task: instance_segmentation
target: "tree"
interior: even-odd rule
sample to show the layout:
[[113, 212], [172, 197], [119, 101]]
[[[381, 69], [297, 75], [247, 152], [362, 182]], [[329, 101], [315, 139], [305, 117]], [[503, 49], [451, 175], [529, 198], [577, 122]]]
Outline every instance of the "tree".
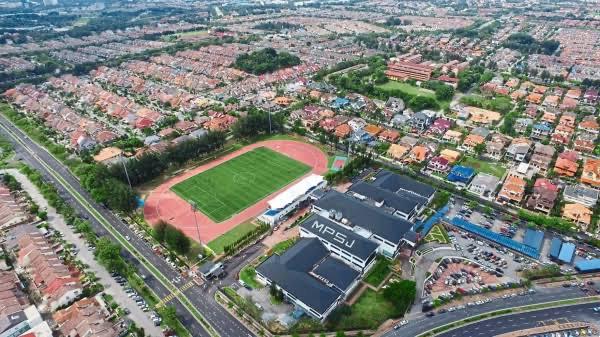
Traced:
[[448, 85], [443, 84], [438, 86], [435, 90], [435, 94], [437, 99], [443, 101], [451, 100], [454, 95], [454, 88]]
[[384, 298], [392, 304], [396, 309], [398, 315], [404, 314], [408, 308], [412, 305], [416, 295], [416, 284], [414, 281], [406, 280], [400, 280], [402, 281], [389, 283], [387, 288], [384, 290], [383, 294]]
[[238, 56], [235, 61], [233, 66], [241, 70], [257, 75], [268, 73], [279, 69], [291, 67], [300, 64], [300, 58], [287, 52], [282, 52], [278, 53], [274, 48], [265, 48], [260, 50], [249, 53], [245, 53]]
[[435, 109], [439, 108], [439, 106], [437, 102], [436, 102], [434, 98], [427, 96], [415, 96], [408, 102], [408, 106], [415, 111], [419, 111], [427, 109]]
[[126, 264], [120, 254], [121, 249], [119, 245], [111, 241], [107, 238], [103, 237], [96, 242], [96, 246], [95, 255], [99, 262], [106, 267], [109, 271], [124, 274], [127, 268]]

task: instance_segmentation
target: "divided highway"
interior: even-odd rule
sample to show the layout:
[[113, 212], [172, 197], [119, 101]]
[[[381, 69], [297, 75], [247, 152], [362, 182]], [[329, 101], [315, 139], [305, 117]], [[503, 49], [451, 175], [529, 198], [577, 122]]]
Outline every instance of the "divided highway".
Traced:
[[[0, 133], [13, 143], [17, 156], [33, 168], [41, 172], [46, 181], [52, 182], [59, 192], [76, 211], [89, 219], [95, 231], [101, 236], [108, 236], [125, 247], [125, 257], [138, 268], [139, 272], [149, 276], [145, 280], [146, 284], [160, 299], [192, 280], [184, 279], [177, 284], [173, 282], [181, 275], [160, 257], [156, 255], [146, 243], [137, 237], [129, 227], [110, 211], [93, 201], [92, 197], [86, 192], [67, 168], [43, 148], [34, 142], [6, 118], [0, 114]], [[168, 304], [176, 307], [179, 318], [194, 337], [212, 337], [216, 336], [229, 337], [253, 336], [252, 332], [240, 323], [214, 301], [213, 291], [203, 293], [199, 286], [192, 286]], [[130, 237], [130, 241], [125, 240], [126, 235]]]

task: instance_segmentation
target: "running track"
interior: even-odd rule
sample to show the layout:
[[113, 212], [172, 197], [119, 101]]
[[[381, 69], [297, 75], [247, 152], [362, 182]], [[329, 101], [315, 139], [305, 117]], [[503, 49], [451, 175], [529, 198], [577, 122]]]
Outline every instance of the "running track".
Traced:
[[180, 229], [191, 238], [201, 242], [207, 243], [241, 223], [262, 213], [268, 207], [266, 202], [285, 190], [289, 185], [259, 201], [259, 202], [236, 214], [229, 219], [222, 222], [216, 223], [199, 211], [195, 212], [200, 234], [199, 238], [196, 230], [193, 212], [189, 203], [182, 199], [170, 190], [172, 186], [193, 176], [258, 147], [267, 147], [313, 167], [311, 171], [291, 184], [312, 173], [323, 174], [328, 170], [327, 164], [328, 160], [326, 155], [317, 147], [306, 143], [288, 140], [272, 140], [255, 143], [215, 160], [183, 173], [169, 180], [158, 187], [149, 194], [145, 201], [144, 210], [144, 215], [147, 222], [153, 225], [162, 220]]

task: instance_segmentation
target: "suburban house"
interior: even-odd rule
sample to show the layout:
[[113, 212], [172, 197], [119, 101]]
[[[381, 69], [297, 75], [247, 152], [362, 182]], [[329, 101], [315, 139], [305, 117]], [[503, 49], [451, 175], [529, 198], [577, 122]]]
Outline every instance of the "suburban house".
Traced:
[[525, 191], [526, 184], [525, 180], [517, 176], [509, 175], [506, 179], [497, 197], [497, 201], [503, 204], [510, 203], [518, 205], [523, 200]]
[[554, 171], [557, 175], [569, 177], [574, 177], [576, 174], [579, 167], [578, 161], [579, 159], [579, 154], [574, 151], [565, 151], [559, 155], [555, 163]]
[[480, 135], [473, 134], [469, 134], [465, 139], [459, 148], [459, 149], [464, 150], [464, 151], [473, 153], [478, 145], [480, 145], [484, 143], [485, 142], [485, 138]]
[[422, 112], [416, 112], [412, 117], [409, 122], [410, 125], [414, 128], [420, 131], [423, 131], [427, 129], [431, 124], [433, 120], [432, 117]]
[[105, 337], [115, 337], [120, 336], [120, 328], [117, 323], [112, 323], [108, 318], [108, 313], [95, 298], [83, 298], [64, 309], [60, 310], [53, 314], [53, 319], [62, 336], [69, 337], [80, 337], [84, 336]]
[[428, 171], [444, 175], [445, 174], [447, 173], [450, 167], [449, 164], [450, 164], [448, 159], [442, 156], [435, 156], [428, 162], [427, 169]]
[[600, 192], [598, 190], [579, 184], [575, 185], [568, 185], [564, 188], [563, 195], [564, 200], [570, 202], [579, 203], [588, 207], [593, 208], [597, 204]]
[[506, 151], [505, 156], [508, 160], [513, 160], [518, 162], [522, 162], [526, 160], [530, 152], [531, 148], [531, 141], [526, 138], [514, 138]]
[[536, 143], [534, 147], [533, 155], [531, 157], [529, 164], [537, 169], [541, 173], [539, 174], [545, 175], [551, 163], [555, 153], [554, 147], [549, 145], [545, 145], [541, 143]]
[[559, 191], [557, 186], [546, 179], [540, 178], [534, 183], [533, 192], [528, 198], [525, 205], [528, 209], [539, 211], [549, 215], [555, 203], [558, 196]]
[[461, 142], [462, 137], [462, 133], [458, 131], [452, 130], [447, 130], [442, 138], [444, 141], [453, 144], [457, 144]]
[[456, 162], [460, 158], [461, 154], [460, 152], [454, 150], [448, 149], [444, 149], [442, 150], [441, 150], [439, 155], [444, 158], [448, 160], [449, 164], [452, 164]]
[[420, 163], [426, 160], [430, 152], [428, 148], [424, 146], [418, 145], [417, 145], [410, 150], [409, 154], [404, 160], [404, 162], [411, 163]]
[[459, 165], [452, 166], [452, 168], [446, 179], [450, 182], [460, 186], [467, 186], [475, 174], [475, 170], [473, 168]]
[[410, 149], [411, 148], [398, 144], [391, 144], [387, 152], [388, 156], [395, 160], [399, 161], [407, 154]]
[[595, 147], [595, 143], [597, 136], [596, 134], [588, 133], [580, 133], [576, 138], [574, 142], [574, 150], [579, 152], [586, 153], [591, 153], [594, 151]]
[[587, 230], [591, 222], [593, 212], [585, 206], [578, 203], [573, 203], [571, 204], [566, 204], [563, 209], [562, 217], [568, 220], [572, 221], [576, 224], [583, 230]]
[[533, 125], [531, 135], [532, 138], [539, 139], [543, 139], [548, 137], [552, 131], [552, 129], [551, 125], [545, 122], [540, 122], [542, 123], [537, 123]]
[[582, 174], [580, 180], [582, 183], [587, 184], [595, 188], [600, 188], [600, 160], [590, 158], [585, 161]]
[[492, 198], [501, 180], [498, 177], [484, 173], [478, 173], [471, 182], [468, 187], [468, 191], [477, 195], [483, 198], [487, 198], [488, 199]]

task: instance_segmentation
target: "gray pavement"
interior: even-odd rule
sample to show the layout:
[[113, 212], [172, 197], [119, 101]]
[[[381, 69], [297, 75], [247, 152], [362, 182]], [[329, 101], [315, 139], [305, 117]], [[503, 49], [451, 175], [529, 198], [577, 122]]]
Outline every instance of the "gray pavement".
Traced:
[[575, 322], [579, 321], [598, 324], [600, 321], [600, 313], [595, 313], [592, 308], [598, 306], [600, 302], [591, 303], [546, 309], [499, 317], [472, 324], [438, 335], [441, 337], [462, 337], [467, 336], [471, 337], [484, 336], [493, 336], [509, 332], [536, 327], [545, 322], [559, 320], [562, 322], [568, 321]]
[[416, 315], [412, 315], [408, 319], [408, 324], [396, 330], [390, 330], [383, 335], [389, 337], [397, 337], [416, 336], [431, 329], [459, 320], [472, 316], [502, 309], [527, 305], [569, 299], [586, 296], [577, 287], [565, 288], [560, 287], [558, 288], [538, 288], [535, 294], [513, 297], [506, 299], [498, 299], [484, 304], [466, 308], [466, 309], [438, 314], [432, 317], [426, 317], [423, 313]]

